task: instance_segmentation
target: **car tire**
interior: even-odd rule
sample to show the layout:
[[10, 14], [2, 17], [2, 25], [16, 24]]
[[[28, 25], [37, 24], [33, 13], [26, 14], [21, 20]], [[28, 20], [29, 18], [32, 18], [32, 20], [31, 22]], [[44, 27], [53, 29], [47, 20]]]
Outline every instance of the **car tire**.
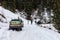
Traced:
[[9, 27], [9, 30], [13, 29]]

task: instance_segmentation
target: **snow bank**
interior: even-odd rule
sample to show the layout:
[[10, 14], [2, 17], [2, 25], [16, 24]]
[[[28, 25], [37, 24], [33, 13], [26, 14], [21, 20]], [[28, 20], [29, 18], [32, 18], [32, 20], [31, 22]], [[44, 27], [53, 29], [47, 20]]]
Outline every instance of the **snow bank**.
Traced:
[[57, 32], [58, 31], [54, 28], [54, 24], [41, 24], [38, 26], [45, 28], [52, 30]]
[[18, 17], [19, 16], [10, 11], [0, 6], [0, 14], [2, 14], [6, 17], [7, 21], [10, 21], [12, 19], [17, 19]]

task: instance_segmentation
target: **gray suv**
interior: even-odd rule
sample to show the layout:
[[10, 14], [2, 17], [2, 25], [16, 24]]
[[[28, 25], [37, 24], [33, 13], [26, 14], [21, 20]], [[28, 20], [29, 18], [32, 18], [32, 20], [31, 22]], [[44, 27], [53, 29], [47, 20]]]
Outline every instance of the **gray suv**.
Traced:
[[22, 30], [23, 25], [24, 25], [22, 20], [20, 19], [12, 19], [10, 22], [9, 29], [10, 31], [10, 29], [20, 31], [18, 30]]

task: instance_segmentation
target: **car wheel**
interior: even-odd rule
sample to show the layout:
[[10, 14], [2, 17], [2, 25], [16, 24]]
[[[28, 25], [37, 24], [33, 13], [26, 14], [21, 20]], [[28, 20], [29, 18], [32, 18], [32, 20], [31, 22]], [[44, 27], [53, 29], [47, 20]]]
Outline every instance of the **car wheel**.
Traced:
[[11, 28], [8, 29], [11, 30]]
[[22, 28], [19, 28], [20, 31], [22, 31]]

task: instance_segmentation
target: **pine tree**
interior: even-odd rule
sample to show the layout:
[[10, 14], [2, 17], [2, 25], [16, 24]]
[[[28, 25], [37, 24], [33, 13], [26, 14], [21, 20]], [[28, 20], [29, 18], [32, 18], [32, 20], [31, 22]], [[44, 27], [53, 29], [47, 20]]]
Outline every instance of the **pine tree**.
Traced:
[[7, 9], [8, 9], [13, 12], [15, 11], [16, 7], [15, 2], [16, 4], [16, 0], [2, 0], [1, 5], [2, 3], [2, 6], [6, 8]]
[[54, 20], [56, 25], [56, 29], [59, 30], [60, 30], [60, 1], [58, 0], [54, 0], [54, 7], [53, 8], [55, 12]]

